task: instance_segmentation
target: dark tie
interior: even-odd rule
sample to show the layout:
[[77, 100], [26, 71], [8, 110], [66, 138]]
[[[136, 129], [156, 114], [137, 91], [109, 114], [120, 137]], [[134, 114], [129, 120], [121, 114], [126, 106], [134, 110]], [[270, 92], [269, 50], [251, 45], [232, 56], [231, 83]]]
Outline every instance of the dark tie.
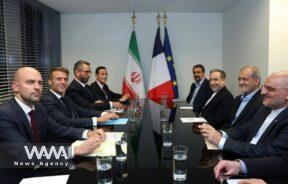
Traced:
[[37, 143], [41, 143], [40, 133], [36, 122], [35, 111], [36, 110], [32, 110], [28, 113], [30, 117], [30, 122], [32, 130], [34, 137], [35, 142]]
[[74, 120], [74, 115], [73, 110], [69, 103], [67, 101], [65, 97], [63, 95], [60, 99], [60, 100], [70, 115]]
[[89, 85], [86, 84], [84, 88], [91, 98], [93, 98], [93, 96], [89, 89]]
[[108, 95], [107, 94], [108, 90], [108, 86], [106, 85], [104, 85], [102, 89], [102, 90], [104, 94], [106, 99], [108, 99]]

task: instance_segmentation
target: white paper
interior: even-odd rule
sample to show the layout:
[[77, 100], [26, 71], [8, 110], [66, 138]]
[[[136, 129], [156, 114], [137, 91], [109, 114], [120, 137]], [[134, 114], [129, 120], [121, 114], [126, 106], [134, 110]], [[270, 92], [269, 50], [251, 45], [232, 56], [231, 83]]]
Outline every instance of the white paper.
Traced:
[[228, 179], [227, 182], [229, 184], [239, 184], [237, 183], [241, 181], [244, 179]]
[[60, 184], [66, 184], [68, 180], [69, 176], [70, 175], [59, 175], [57, 176], [51, 176], [37, 177], [27, 178], [21, 179], [23, 180], [19, 183], [22, 184], [57, 184], [55, 183]]
[[213, 144], [209, 141], [205, 139], [205, 143], [207, 148], [207, 150], [219, 150], [218, 146], [217, 146]]
[[193, 110], [193, 107], [191, 106], [181, 106], [180, 109], [183, 110]]
[[171, 100], [174, 102], [184, 102], [184, 99], [178, 98], [174, 99]]
[[181, 118], [180, 118], [183, 124], [184, 123], [194, 123], [203, 122], [207, 122], [205, 118], [199, 117], [184, 117], [186, 118], [183, 117]]
[[106, 110], [104, 111], [106, 112], [115, 113], [119, 113], [119, 114], [123, 113], [124, 109], [118, 109], [112, 108], [114, 109]]
[[[123, 133], [124, 132], [106, 132], [106, 138], [104, 142], [97, 148], [89, 154], [85, 155], [81, 155], [84, 156], [90, 157], [103, 156], [114, 156], [116, 155], [115, 144], [115, 139], [120, 139]], [[81, 141], [79, 140], [74, 142], [71, 144], [75, 147], [76, 146], [80, 146], [85, 141]], [[123, 147], [123, 150], [126, 154], [127, 152], [127, 145], [126, 143], [126, 147]], [[125, 146], [124, 144], [123, 146]]]

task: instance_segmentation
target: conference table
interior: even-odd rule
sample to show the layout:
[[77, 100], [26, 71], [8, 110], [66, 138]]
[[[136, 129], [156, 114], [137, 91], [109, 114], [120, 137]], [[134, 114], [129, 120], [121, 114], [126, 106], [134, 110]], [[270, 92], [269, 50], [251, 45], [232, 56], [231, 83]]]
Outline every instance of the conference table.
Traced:
[[[163, 123], [163, 118], [160, 112], [161, 106], [146, 99], [144, 100], [139, 100], [136, 121], [130, 121], [125, 125], [117, 125], [103, 128], [107, 131], [118, 132], [126, 132], [128, 135], [128, 147], [127, 162], [123, 165], [119, 165], [113, 158], [113, 183], [150, 184], [188, 183], [195, 184], [205, 184], [218, 183], [214, 178], [213, 168], [218, 161], [219, 156], [219, 152], [214, 150], [207, 150], [204, 140], [201, 135], [193, 132], [191, 123], [182, 123], [179, 117], [194, 117], [192, 110], [183, 110], [178, 107], [189, 105], [185, 102], [179, 102], [175, 103], [173, 110], [167, 110], [164, 115], [170, 123], [173, 123], [173, 146], [178, 145], [188, 146], [188, 156], [187, 160], [188, 164], [187, 178], [186, 182], [177, 182], [173, 181], [173, 176], [172, 172], [173, 168], [172, 147], [162, 147], [161, 123]], [[74, 159], [76, 168], [68, 171], [62, 172], [62, 174], [69, 174], [68, 184], [81, 183], [90, 184], [97, 183], [96, 158], [90, 158], [80, 157]], [[131, 113], [128, 108], [127, 112], [121, 116], [129, 118]], [[125, 173], [123, 176], [123, 167]]]

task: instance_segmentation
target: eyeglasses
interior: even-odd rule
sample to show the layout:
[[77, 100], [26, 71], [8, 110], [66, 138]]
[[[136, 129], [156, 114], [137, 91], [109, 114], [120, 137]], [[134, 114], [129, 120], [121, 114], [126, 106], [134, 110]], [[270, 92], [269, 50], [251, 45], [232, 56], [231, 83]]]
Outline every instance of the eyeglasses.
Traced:
[[83, 72], [87, 74], [91, 74], [92, 73], [91, 70], [81, 70], [79, 71]]
[[288, 88], [274, 88], [270, 86], [263, 85], [262, 84], [261, 89], [263, 92], [264, 90], [270, 93], [273, 93], [279, 89], [288, 89]]

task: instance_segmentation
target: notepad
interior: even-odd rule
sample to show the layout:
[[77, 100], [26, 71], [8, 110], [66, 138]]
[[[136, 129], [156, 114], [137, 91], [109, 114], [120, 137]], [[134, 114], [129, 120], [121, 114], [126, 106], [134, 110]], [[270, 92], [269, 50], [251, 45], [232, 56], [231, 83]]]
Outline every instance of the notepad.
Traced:
[[124, 109], [118, 109], [112, 108], [114, 109], [106, 110], [105, 111], [105, 112], [116, 113], [120, 114], [124, 112]]
[[209, 141], [205, 139], [205, 143], [207, 148], [207, 150], [219, 150], [219, 148], [215, 145], [213, 144]]
[[229, 179], [227, 180], [226, 180], [228, 184], [237, 184], [244, 179]]
[[[99, 148], [96, 149], [92, 152], [90, 154], [84, 155], [83, 156], [91, 157], [102, 156], [114, 156], [116, 155], [115, 144], [115, 139], [120, 139], [123, 133], [124, 132], [107, 132], [105, 133], [106, 137], [105, 141], [101, 144]], [[85, 141], [76, 141], [71, 145], [76, 146], [80, 146]], [[127, 144], [124, 144], [122, 148], [122, 149], [126, 154], [127, 152]]]
[[62, 184], [66, 184], [68, 180], [69, 176], [70, 175], [59, 175], [57, 176], [51, 176], [37, 177], [27, 178], [21, 179], [23, 180], [19, 183], [22, 184], [49, 184], [53, 183]]
[[103, 125], [126, 125], [128, 121], [128, 118], [117, 118], [119, 119], [114, 119], [106, 121], [105, 123], [101, 123], [101, 127]]
[[180, 109], [183, 110], [193, 110], [193, 107], [191, 106], [181, 106]]
[[200, 123], [207, 122], [205, 118], [199, 117], [190, 117], [186, 118], [182, 117], [184, 118], [180, 118], [183, 124], [184, 123], [197, 123], [202, 122]]

